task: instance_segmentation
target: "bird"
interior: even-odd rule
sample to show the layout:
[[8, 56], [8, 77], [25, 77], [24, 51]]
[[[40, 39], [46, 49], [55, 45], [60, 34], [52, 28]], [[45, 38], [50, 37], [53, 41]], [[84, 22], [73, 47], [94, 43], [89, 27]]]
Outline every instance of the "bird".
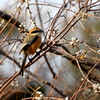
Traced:
[[41, 32], [42, 34], [43, 32], [43, 30], [39, 29], [41, 28], [36, 27], [34, 28], [33, 28], [29, 31], [28, 35], [24, 38], [20, 52], [20, 53], [23, 52], [23, 57], [22, 66], [20, 70], [20, 74], [23, 76], [24, 71], [24, 67], [26, 62], [27, 57], [29, 57], [29, 55], [34, 55], [36, 51], [40, 46], [42, 42]]

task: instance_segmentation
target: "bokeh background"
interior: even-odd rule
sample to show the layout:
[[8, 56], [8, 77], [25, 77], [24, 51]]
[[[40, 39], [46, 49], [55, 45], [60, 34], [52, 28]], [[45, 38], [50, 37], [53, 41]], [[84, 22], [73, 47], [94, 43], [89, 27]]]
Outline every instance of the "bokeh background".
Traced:
[[[20, 75], [14, 78], [2, 92], [1, 97], [2, 100], [20, 100], [28, 97], [33, 96], [36, 91], [41, 91], [46, 96], [51, 96], [63, 98], [68, 97], [68, 100], [99, 100], [99, 81], [100, 83], [99, 76], [99, 66], [100, 68], [99, 61], [99, 55], [100, 53], [99, 48], [100, 38], [99, 34], [100, 30], [99, 26], [100, 22], [100, 11], [99, 13], [100, 6], [100, 2], [97, 0], [83, 0], [85, 1], [79, 0], [55, 0], [57, 1], [51, 0], [32, 0], [28, 1], [20, 0], [3, 0], [0, 4], [0, 11], [7, 14], [18, 21], [25, 28], [29, 30], [33, 28], [34, 26], [31, 21], [34, 20], [37, 26], [44, 30], [44, 34], [42, 34], [42, 42], [46, 44], [47, 41], [51, 41], [53, 39], [67, 26], [68, 26], [62, 34], [54, 41], [59, 40], [57, 44], [53, 45], [52, 47], [56, 51], [52, 52], [51, 50], [46, 53], [47, 62], [44, 56], [40, 57], [38, 60], [28, 67], [26, 72], [25, 72], [23, 77]], [[13, 29], [13, 24], [6, 20], [2, 18], [3, 14], [2, 13], [0, 20], [0, 44], [1, 42], [0, 49], [1, 47], [0, 56], [0, 83], [2, 88], [6, 84], [7, 80], [9, 81], [12, 76], [19, 71], [22, 63], [23, 58], [23, 54], [18, 54], [21, 48], [21, 44], [26, 35], [24, 33], [19, 31], [23, 28], [15, 26]], [[65, 3], [66, 5], [59, 14], [59, 10]], [[48, 37], [51, 31], [52, 33], [50, 40]], [[57, 19], [54, 26], [52, 24], [55, 19]], [[61, 40], [60, 37], [64, 34], [66, 34]], [[31, 13], [31, 15], [27, 14], [29, 10]], [[28, 7], [29, 7], [27, 12], [27, 4], [29, 4]], [[28, 58], [26, 63], [30, 63], [29, 62]], [[59, 16], [56, 18], [57, 12]], [[52, 25], [54, 30], [51, 30]], [[33, 76], [29, 73], [30, 71], [33, 75]], [[42, 54], [45, 50], [40, 53]], [[31, 58], [35, 55], [32, 55]]]

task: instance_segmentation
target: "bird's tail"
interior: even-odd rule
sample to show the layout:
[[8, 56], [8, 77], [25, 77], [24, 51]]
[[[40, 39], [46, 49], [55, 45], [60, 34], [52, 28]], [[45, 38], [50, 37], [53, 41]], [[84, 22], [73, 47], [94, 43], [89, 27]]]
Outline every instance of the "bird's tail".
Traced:
[[27, 56], [26, 52], [25, 54], [24, 52], [24, 58], [22, 64], [21, 71], [20, 69], [20, 73], [23, 77], [24, 71], [24, 67], [26, 62]]

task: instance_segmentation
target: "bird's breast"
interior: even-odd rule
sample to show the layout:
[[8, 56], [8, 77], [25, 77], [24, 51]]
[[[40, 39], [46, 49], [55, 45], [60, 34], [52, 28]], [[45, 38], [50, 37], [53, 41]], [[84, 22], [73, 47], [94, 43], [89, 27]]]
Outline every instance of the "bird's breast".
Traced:
[[37, 37], [39, 38], [32, 44], [28, 47], [26, 51], [27, 53], [27, 55], [33, 55], [39, 47], [41, 44], [41, 37]]

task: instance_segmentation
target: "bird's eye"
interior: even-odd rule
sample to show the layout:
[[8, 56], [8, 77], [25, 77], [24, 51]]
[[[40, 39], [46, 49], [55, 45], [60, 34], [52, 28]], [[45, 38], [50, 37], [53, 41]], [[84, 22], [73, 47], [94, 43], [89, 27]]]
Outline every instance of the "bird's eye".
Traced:
[[40, 30], [35, 30], [30, 33], [42, 33], [44, 31]]

